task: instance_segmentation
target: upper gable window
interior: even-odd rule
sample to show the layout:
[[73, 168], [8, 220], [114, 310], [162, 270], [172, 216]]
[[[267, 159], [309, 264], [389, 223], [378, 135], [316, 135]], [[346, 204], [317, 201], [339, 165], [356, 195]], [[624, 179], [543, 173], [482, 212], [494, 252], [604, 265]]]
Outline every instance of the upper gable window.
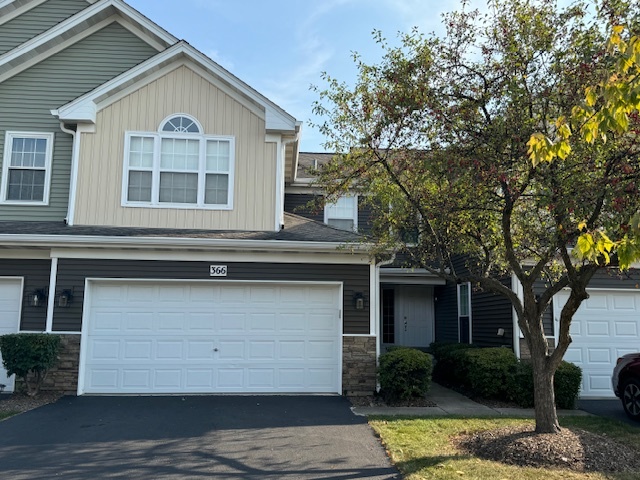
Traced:
[[31, 205], [47, 205], [49, 200], [54, 133], [12, 132], [8, 131], [5, 135], [5, 142], [0, 199], [3, 203], [9, 203]]
[[175, 115], [162, 122], [157, 133], [137, 132], [127, 132], [125, 138], [125, 170], [123, 190], [123, 206], [137, 206], [218, 209], [231, 209], [233, 202], [233, 178], [235, 146], [233, 137], [204, 135], [198, 121], [186, 115]]
[[201, 130], [197, 123], [192, 119], [188, 117], [184, 116], [175, 116], [166, 121], [162, 129], [163, 132], [171, 132], [194, 133], [201, 133]]
[[357, 231], [357, 215], [358, 211], [357, 204], [357, 196], [346, 195], [341, 197], [334, 203], [327, 203], [325, 206], [325, 223], [336, 228], [349, 231]]

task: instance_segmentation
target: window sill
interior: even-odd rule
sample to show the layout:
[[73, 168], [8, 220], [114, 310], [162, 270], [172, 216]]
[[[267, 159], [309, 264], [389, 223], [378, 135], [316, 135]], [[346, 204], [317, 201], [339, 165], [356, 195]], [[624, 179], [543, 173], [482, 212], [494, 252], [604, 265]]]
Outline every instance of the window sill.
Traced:
[[138, 208], [155, 209], [176, 210], [174, 209], [183, 210], [191, 210], [214, 211], [229, 211], [233, 210], [233, 205], [206, 205], [206, 206], [187, 204], [164, 204], [122, 203], [121, 206], [127, 208]]
[[46, 201], [40, 202], [24, 201], [6, 200], [4, 201], [0, 201], [1, 206], [2, 205], [21, 206], [48, 206], [50, 202]]

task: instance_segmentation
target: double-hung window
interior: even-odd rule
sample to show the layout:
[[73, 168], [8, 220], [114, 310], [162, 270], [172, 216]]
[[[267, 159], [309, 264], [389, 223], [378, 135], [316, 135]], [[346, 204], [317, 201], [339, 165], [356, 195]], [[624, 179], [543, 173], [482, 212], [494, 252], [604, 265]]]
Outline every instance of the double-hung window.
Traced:
[[52, 155], [54, 138], [54, 133], [12, 132], [5, 133], [5, 147], [4, 151], [0, 200], [4, 203], [9, 203], [31, 205], [48, 205], [51, 176]]
[[233, 203], [234, 137], [204, 135], [201, 127], [196, 120], [186, 115], [175, 115], [164, 121], [157, 133], [127, 132], [125, 139], [125, 166], [123, 192], [123, 206], [142, 206], [213, 209], [232, 209]]
[[325, 210], [324, 214], [325, 218], [325, 223], [336, 228], [349, 231], [357, 231], [357, 223], [358, 205], [357, 196], [347, 195], [339, 198], [333, 203], [327, 203], [325, 206]]

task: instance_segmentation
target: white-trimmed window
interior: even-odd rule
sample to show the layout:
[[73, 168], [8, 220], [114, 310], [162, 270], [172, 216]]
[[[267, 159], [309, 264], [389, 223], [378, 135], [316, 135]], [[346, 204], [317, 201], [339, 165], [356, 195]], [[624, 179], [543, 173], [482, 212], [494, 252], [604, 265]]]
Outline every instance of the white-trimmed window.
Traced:
[[52, 157], [54, 138], [54, 133], [18, 132], [6, 131], [5, 140], [0, 198], [3, 203], [8, 203], [34, 205], [45, 205], [49, 203]]
[[181, 208], [233, 209], [234, 161], [235, 145], [233, 137], [223, 136], [204, 135], [202, 128], [196, 119], [184, 114], [176, 114], [164, 120], [161, 124], [158, 132], [127, 132], [125, 136], [125, 159], [123, 183], [123, 206], [141, 206]]
[[353, 195], [341, 196], [335, 203], [328, 203], [325, 205], [324, 216], [325, 223], [336, 228], [349, 231], [357, 231], [358, 207], [358, 197]]

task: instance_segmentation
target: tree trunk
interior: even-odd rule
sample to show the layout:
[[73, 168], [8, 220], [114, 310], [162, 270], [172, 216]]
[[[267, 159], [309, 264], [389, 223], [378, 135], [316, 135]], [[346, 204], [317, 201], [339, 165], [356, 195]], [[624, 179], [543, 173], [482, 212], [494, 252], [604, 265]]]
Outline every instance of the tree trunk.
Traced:
[[537, 357], [532, 355], [533, 365], [534, 399], [535, 405], [536, 433], [556, 433], [560, 432], [555, 403], [554, 385], [553, 387], [555, 369], [552, 368], [546, 358]]

